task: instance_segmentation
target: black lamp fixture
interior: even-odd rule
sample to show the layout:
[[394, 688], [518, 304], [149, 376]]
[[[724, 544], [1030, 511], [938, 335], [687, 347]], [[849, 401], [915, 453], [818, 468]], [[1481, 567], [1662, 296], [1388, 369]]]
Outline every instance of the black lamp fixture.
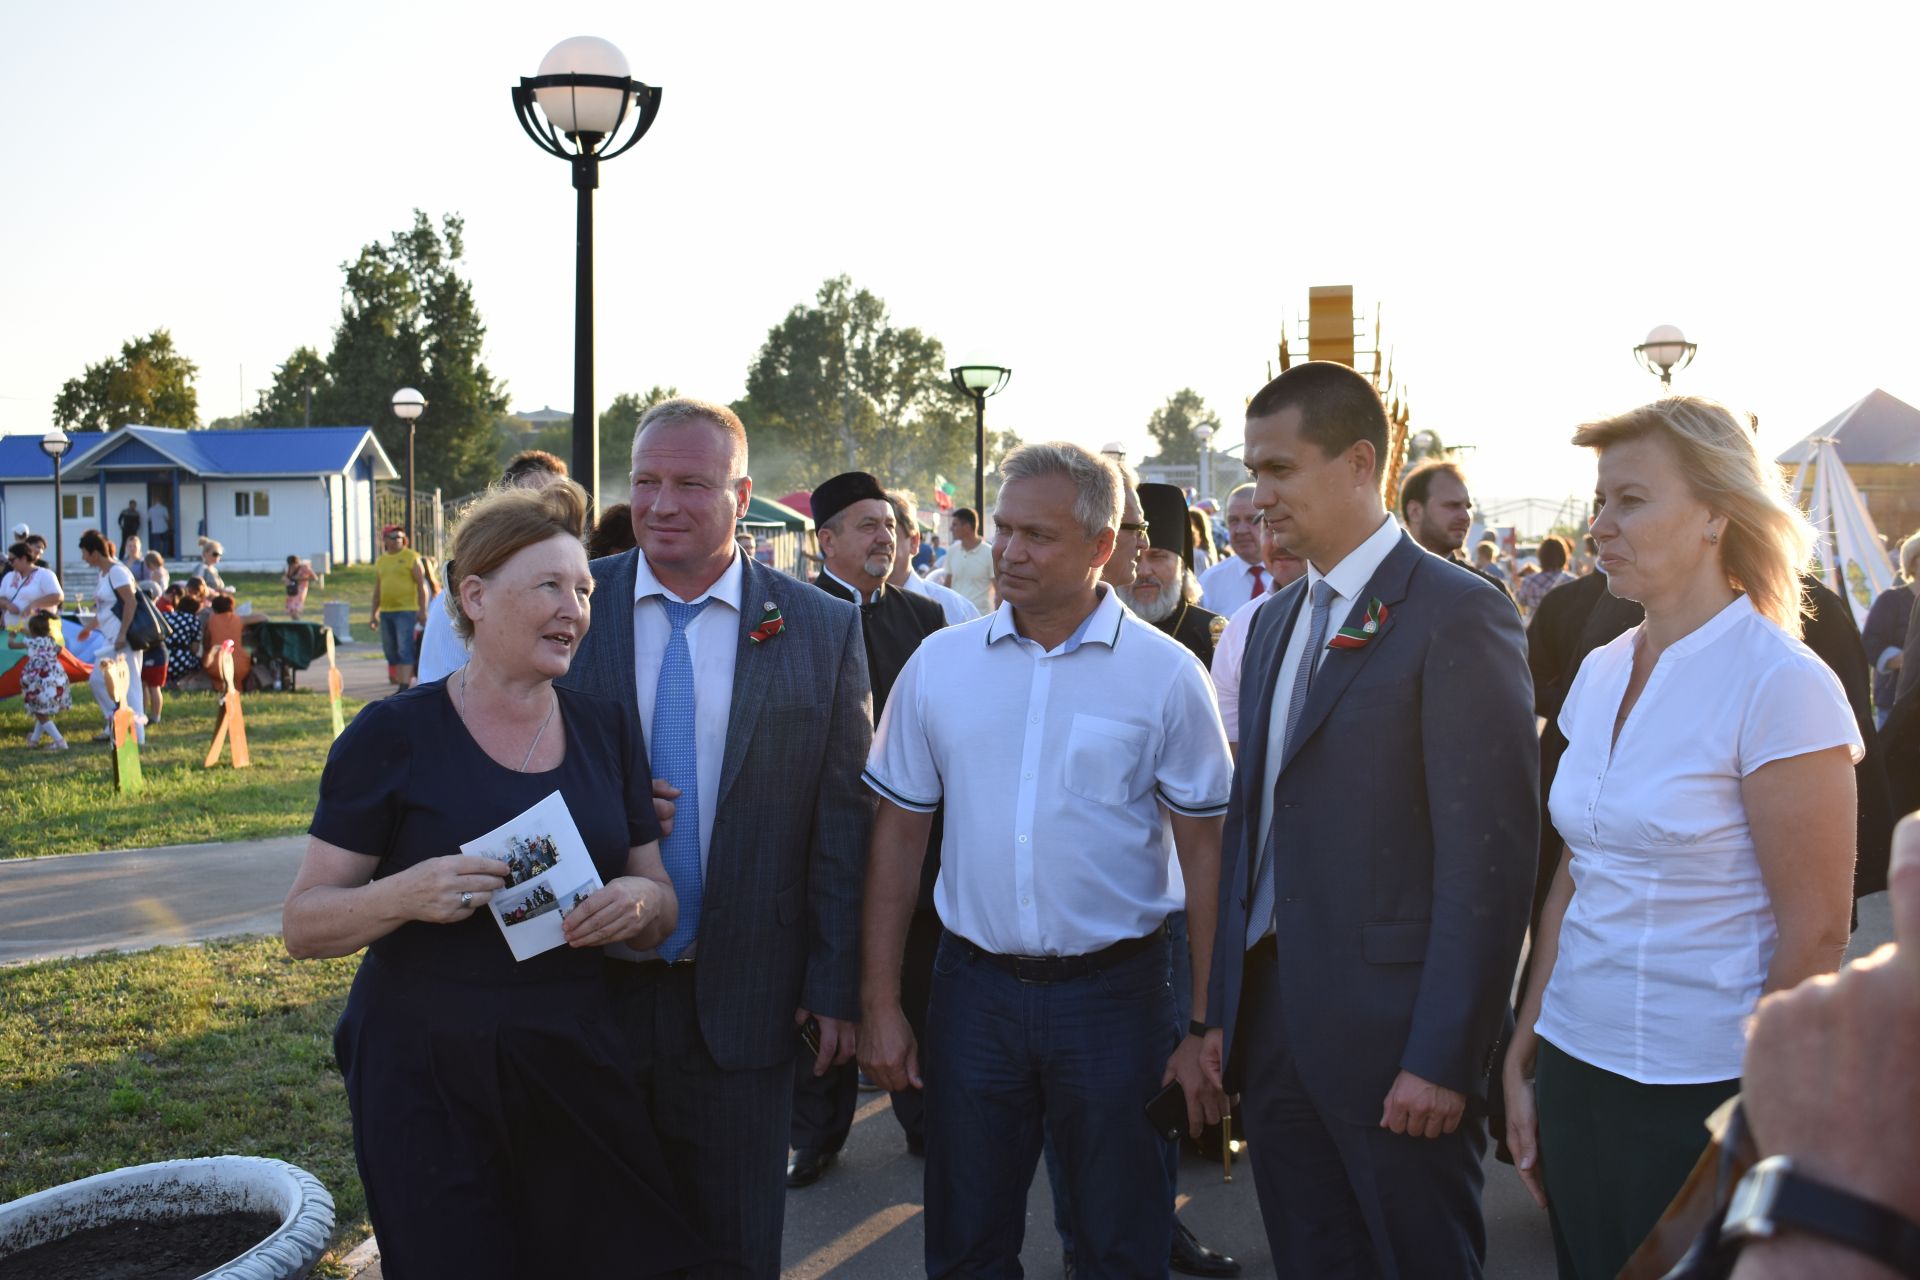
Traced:
[[983, 532], [988, 527], [984, 503], [984, 399], [1001, 392], [1007, 384], [1011, 373], [1009, 368], [978, 361], [968, 361], [952, 368], [950, 374], [954, 387], [973, 399], [976, 410], [976, 455], [974, 508]]
[[1697, 344], [1688, 341], [1678, 326], [1662, 325], [1651, 330], [1644, 342], [1634, 348], [1634, 353], [1643, 367], [1660, 378], [1664, 390], [1670, 390], [1672, 372], [1690, 364], [1697, 351]]
[[55, 577], [64, 584], [62, 545], [62, 484], [61, 461], [72, 447], [72, 440], [62, 429], [56, 428], [44, 434], [39, 443], [42, 452], [51, 459], [53, 466], [54, 507], [52, 540], [55, 558]]
[[393, 413], [407, 423], [407, 484], [405, 514], [405, 522], [409, 548], [418, 548], [415, 533], [415, 426], [427, 403], [421, 392], [411, 387], [405, 387], [394, 393], [392, 400]]
[[576, 315], [572, 477], [587, 488], [596, 512], [599, 508], [599, 456], [597, 427], [593, 411], [592, 191], [597, 187], [599, 162], [626, 152], [647, 133], [658, 113], [662, 91], [631, 78], [626, 58], [616, 46], [599, 37], [577, 36], [560, 42], [545, 55], [535, 77], [524, 77], [511, 92], [517, 117], [530, 138], [545, 151], [570, 162], [577, 198]]

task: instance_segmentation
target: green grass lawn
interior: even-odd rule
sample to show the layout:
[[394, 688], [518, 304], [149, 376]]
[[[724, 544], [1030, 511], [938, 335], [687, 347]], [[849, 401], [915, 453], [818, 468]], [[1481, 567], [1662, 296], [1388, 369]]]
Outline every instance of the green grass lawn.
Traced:
[[[150, 726], [141, 758], [146, 789], [135, 796], [115, 793], [108, 747], [87, 740], [101, 725], [98, 709], [84, 683], [73, 688], [73, 709], [57, 719], [72, 748], [59, 753], [24, 745], [32, 722], [17, 698], [0, 703], [0, 770], [6, 775], [5, 801], [0, 810], [0, 858], [262, 838], [304, 832], [315, 806], [319, 777], [333, 738], [325, 694], [309, 691], [249, 694], [243, 704], [253, 767], [234, 770], [225, 751], [219, 768], [202, 767], [212, 734], [217, 700], [211, 693], [167, 693], [162, 723]], [[346, 698], [344, 712], [349, 720], [361, 704]], [[308, 679], [325, 679], [317, 668]]]
[[336, 1227], [332, 1250], [316, 1275], [344, 1275], [336, 1261], [369, 1235], [363, 1191], [354, 1165], [348, 1104], [330, 1040], [359, 959], [291, 961], [277, 938], [243, 938], [125, 955], [111, 954], [0, 970], [0, 1187], [0, 1202], [115, 1168], [166, 1159], [225, 1154], [267, 1156], [290, 1161], [317, 1176], [336, 1201]]
[[[325, 585], [316, 584], [309, 589], [303, 620], [322, 622], [322, 605], [328, 601], [343, 601], [351, 604], [355, 618], [363, 620], [370, 609], [375, 583], [372, 565], [341, 566], [325, 576]], [[240, 603], [251, 602], [255, 610], [275, 618], [284, 617], [286, 596], [282, 577], [275, 573], [249, 573], [222, 573]]]

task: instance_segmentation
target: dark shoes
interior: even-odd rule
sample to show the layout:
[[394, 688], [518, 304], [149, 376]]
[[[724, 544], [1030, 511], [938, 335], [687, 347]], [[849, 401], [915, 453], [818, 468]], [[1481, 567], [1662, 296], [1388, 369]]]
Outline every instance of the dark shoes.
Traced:
[[798, 1148], [791, 1156], [787, 1167], [786, 1184], [790, 1189], [802, 1188], [813, 1184], [837, 1158], [838, 1153], [811, 1148]]
[[1201, 1243], [1187, 1227], [1176, 1216], [1169, 1265], [1171, 1270], [1184, 1275], [1202, 1277], [1234, 1277], [1241, 1273], [1241, 1265], [1234, 1259], [1211, 1249]]

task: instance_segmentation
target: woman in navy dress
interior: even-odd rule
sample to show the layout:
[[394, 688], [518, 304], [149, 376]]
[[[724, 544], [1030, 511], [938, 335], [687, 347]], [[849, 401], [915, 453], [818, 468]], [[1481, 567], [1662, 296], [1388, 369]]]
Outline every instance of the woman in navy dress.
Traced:
[[[600, 948], [614, 940], [650, 948], [674, 929], [679, 905], [660, 859], [647, 760], [631, 707], [556, 687], [589, 624], [592, 578], [579, 536], [586, 500], [576, 485], [491, 493], [462, 520], [454, 551], [464, 574], [446, 598], [473, 658], [462, 672], [367, 705], [331, 749], [307, 853], [284, 910], [285, 943], [294, 957], [340, 956], [368, 948], [334, 1038], [353, 1117], [356, 1156], [387, 1277], [649, 1276], [678, 1274], [704, 1253], [679, 1211], [630, 1066], [633, 1056], [611, 1013]], [[564, 919], [565, 945], [517, 962], [485, 904], [503, 887], [507, 864], [459, 850], [557, 791], [564, 800], [604, 884]]]

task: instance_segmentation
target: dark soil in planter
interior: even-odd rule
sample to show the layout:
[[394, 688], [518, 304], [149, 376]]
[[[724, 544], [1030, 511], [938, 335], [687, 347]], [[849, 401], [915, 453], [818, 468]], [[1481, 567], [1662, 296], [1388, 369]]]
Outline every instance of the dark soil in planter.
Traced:
[[159, 1219], [126, 1219], [91, 1228], [34, 1247], [4, 1260], [2, 1269], [9, 1280], [189, 1280], [234, 1259], [280, 1228], [280, 1218], [271, 1214], [228, 1212], [217, 1214]]

